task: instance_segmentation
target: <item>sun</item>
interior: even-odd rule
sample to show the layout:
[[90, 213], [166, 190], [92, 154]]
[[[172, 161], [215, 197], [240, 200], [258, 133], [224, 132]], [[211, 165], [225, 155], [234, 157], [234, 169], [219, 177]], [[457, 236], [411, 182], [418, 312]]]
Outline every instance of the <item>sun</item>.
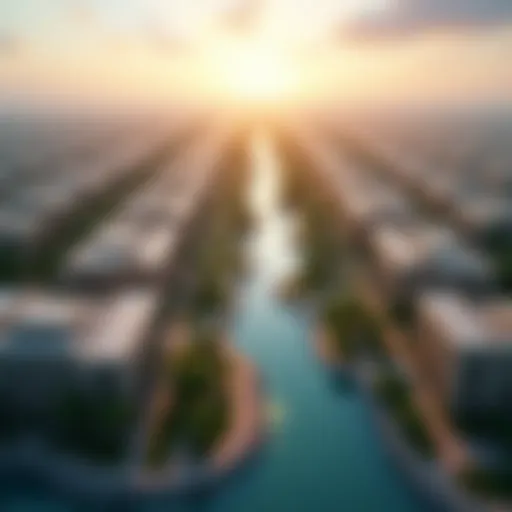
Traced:
[[281, 102], [285, 100], [296, 93], [300, 86], [298, 71], [294, 66], [291, 57], [274, 45], [264, 39], [255, 38], [251, 39], [225, 40], [217, 43], [214, 47], [210, 46], [207, 56], [208, 83], [227, 99], [254, 105]]
[[223, 71], [226, 90], [237, 97], [251, 101], [265, 101], [280, 100], [293, 91], [294, 85], [294, 74], [285, 58], [265, 45], [261, 44], [250, 44], [244, 47], [235, 49], [227, 63], [227, 68]]

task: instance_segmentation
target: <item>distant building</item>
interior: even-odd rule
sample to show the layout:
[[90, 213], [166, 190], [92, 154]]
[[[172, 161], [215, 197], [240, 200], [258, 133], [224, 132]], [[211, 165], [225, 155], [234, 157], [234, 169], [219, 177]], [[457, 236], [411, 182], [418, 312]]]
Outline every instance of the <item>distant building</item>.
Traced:
[[89, 239], [75, 250], [61, 272], [64, 282], [88, 288], [107, 287], [118, 285], [149, 284], [165, 281], [169, 268], [169, 264], [175, 241], [175, 235], [170, 229], [156, 225], [151, 228], [145, 224], [139, 225], [127, 222], [113, 222], [104, 226]]
[[182, 154], [137, 193], [131, 197], [102, 225], [72, 251], [63, 265], [60, 275], [63, 283], [88, 289], [102, 289], [120, 286], [145, 285], [162, 285], [168, 281], [176, 258], [184, 241], [198, 236], [192, 224], [204, 210], [213, 191], [211, 180], [214, 176], [225, 140], [221, 138], [195, 145], [184, 150]]
[[466, 201], [461, 202], [456, 210], [457, 221], [469, 235], [474, 237], [476, 240], [484, 243], [493, 237], [512, 237], [512, 205], [510, 199], [503, 197], [473, 197]]
[[348, 186], [343, 183], [343, 204], [347, 217], [355, 229], [362, 231], [366, 236], [372, 230], [384, 225], [400, 225], [411, 222], [417, 217], [414, 206], [406, 197], [393, 188], [370, 180], [364, 183], [360, 182], [356, 185]]
[[433, 293], [425, 295], [418, 303], [418, 332], [417, 347], [419, 359], [422, 363], [425, 374], [429, 379], [441, 402], [459, 415], [478, 416], [501, 414], [512, 414], [512, 300], [504, 298], [475, 303], [458, 294]]
[[0, 201], [0, 263], [7, 259], [9, 270], [16, 269], [17, 274], [47, 250], [58, 236], [65, 234], [72, 228], [77, 214], [83, 216], [85, 208], [92, 206], [96, 209], [96, 200], [112, 191], [123, 179], [139, 171], [142, 164], [159, 149], [162, 143], [161, 138], [155, 135], [112, 147], [102, 148], [103, 151], [96, 151], [93, 158], [82, 160], [79, 155], [70, 155], [64, 163], [53, 159], [43, 164], [34, 163], [34, 169], [10, 190]]
[[0, 244], [3, 249], [30, 250], [47, 234], [47, 225], [46, 220], [48, 212], [48, 208], [40, 201], [35, 201], [25, 193], [12, 194], [9, 199], [0, 203]]
[[408, 226], [381, 226], [372, 233], [370, 241], [376, 264], [384, 289], [396, 300], [413, 298], [426, 289], [434, 288], [464, 290], [478, 294], [492, 290], [495, 279], [491, 264], [483, 254], [463, 242], [451, 231], [434, 225], [422, 223]]

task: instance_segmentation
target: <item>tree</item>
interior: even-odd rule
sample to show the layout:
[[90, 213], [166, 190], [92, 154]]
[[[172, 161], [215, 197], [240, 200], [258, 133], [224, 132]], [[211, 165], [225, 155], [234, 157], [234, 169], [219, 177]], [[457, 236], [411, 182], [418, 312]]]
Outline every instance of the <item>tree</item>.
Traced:
[[374, 317], [363, 307], [361, 303], [352, 297], [342, 296], [336, 296], [329, 301], [324, 311], [323, 318], [324, 322], [334, 335], [339, 347], [347, 357], [354, 356], [366, 352], [376, 352], [379, 348], [378, 340], [379, 338], [379, 332], [378, 325]]

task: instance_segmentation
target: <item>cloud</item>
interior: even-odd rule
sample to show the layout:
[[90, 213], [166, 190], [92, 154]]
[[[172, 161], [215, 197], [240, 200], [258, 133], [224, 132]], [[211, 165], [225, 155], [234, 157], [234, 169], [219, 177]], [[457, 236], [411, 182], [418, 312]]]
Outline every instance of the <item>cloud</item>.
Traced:
[[377, 12], [360, 17], [346, 28], [349, 35], [365, 37], [389, 37], [411, 35], [421, 32], [443, 29], [462, 30], [472, 30], [485, 28], [491, 26], [512, 23], [512, 0], [397, 0], [396, 3]]

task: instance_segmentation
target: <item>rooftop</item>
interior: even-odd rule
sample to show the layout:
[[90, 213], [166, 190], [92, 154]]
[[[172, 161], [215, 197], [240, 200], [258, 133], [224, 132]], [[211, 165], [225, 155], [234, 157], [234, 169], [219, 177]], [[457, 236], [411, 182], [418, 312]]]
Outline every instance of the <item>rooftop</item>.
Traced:
[[412, 226], [398, 226], [388, 225], [382, 226], [373, 233], [372, 241], [381, 259], [392, 266], [401, 267], [408, 267], [420, 264], [426, 259], [435, 251], [451, 242], [454, 236], [450, 231], [428, 223], [423, 223]]
[[106, 225], [83, 243], [74, 251], [64, 268], [64, 274], [78, 276], [111, 274], [118, 275], [129, 271], [152, 272], [157, 272], [165, 266], [174, 245], [175, 235], [172, 228], [158, 225], [148, 226], [123, 219], [119, 219], [119, 223], [115, 221]]
[[476, 228], [491, 228], [497, 226], [502, 226], [509, 229], [512, 227], [512, 204], [506, 198], [490, 197], [480, 197], [477, 199], [472, 199], [471, 201], [461, 202], [460, 209], [462, 218], [472, 226]]
[[346, 204], [352, 214], [360, 220], [369, 222], [376, 221], [395, 223], [402, 223], [402, 221], [415, 217], [414, 209], [410, 201], [404, 196], [393, 189], [383, 186], [376, 186], [357, 193], [346, 193]]
[[381, 261], [388, 267], [398, 270], [405, 270], [427, 266], [442, 273], [453, 273], [459, 275], [471, 275], [494, 280], [490, 265], [485, 256], [476, 249], [466, 244], [450, 229], [426, 223], [413, 223], [399, 226], [385, 225], [376, 230], [373, 235], [373, 243]]
[[151, 290], [137, 290], [110, 296], [102, 300], [95, 300], [71, 295], [33, 291], [13, 293], [0, 291], [1, 302], [0, 341], [0, 358], [11, 358], [43, 361], [63, 358], [79, 362], [99, 362], [105, 360], [124, 360], [131, 357], [138, 346], [153, 319], [159, 304], [159, 294]]
[[456, 346], [463, 347], [508, 346], [512, 344], [512, 299], [500, 297], [476, 303], [464, 296], [453, 293], [428, 293], [423, 296], [419, 303], [420, 315], [434, 325], [438, 332], [441, 332], [444, 338]]

